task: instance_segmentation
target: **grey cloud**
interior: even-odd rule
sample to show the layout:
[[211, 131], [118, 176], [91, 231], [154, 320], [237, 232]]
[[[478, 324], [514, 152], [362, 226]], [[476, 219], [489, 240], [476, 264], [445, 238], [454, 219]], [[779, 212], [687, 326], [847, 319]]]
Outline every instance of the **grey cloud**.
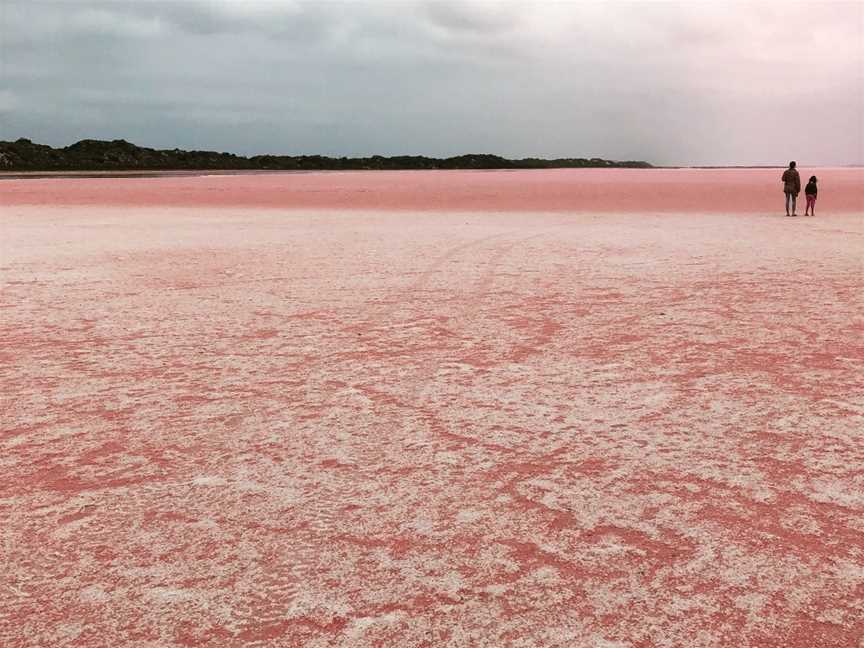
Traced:
[[484, 150], [506, 155], [591, 156], [650, 159], [662, 163], [740, 163], [781, 161], [791, 154], [814, 163], [861, 163], [862, 63], [861, 4], [827, 2], [805, 7], [787, 3], [544, 3], [467, 0], [455, 2], [202, 2], [23, 2], [7, 0], [0, 7], [0, 138], [27, 137], [59, 146], [83, 137], [124, 137], [143, 145], [231, 150], [239, 153], [450, 154]]
[[448, 30], [476, 35], [497, 34], [510, 31], [518, 25], [519, 16], [518, 5], [507, 3], [491, 4], [487, 1], [482, 3], [469, 0], [464, 0], [460, 2], [448, 0], [434, 0], [424, 3], [423, 7], [427, 15], [433, 24]]
[[266, 36], [289, 37], [305, 39], [321, 38], [332, 22], [332, 16], [318, 4], [306, 3], [301, 4], [273, 3], [250, 5], [252, 9], [244, 9], [242, 4], [217, 3], [190, 0], [185, 2], [145, 2], [121, 6], [127, 14], [147, 16], [165, 23], [178, 32], [197, 35], [206, 35], [230, 33], [245, 33]]

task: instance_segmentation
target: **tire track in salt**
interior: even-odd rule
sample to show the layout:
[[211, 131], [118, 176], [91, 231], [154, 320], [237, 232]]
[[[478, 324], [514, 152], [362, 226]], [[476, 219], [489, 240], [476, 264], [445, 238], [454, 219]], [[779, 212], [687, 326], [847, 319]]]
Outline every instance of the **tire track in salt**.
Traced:
[[[273, 638], [287, 634], [294, 622], [307, 616], [299, 612], [309, 603], [301, 598], [304, 592], [304, 583], [308, 583], [319, 568], [320, 558], [317, 544], [336, 533], [344, 523], [340, 511], [333, 510], [332, 505], [317, 506], [306, 519], [307, 532], [311, 532], [313, 541], [291, 546], [291, 565], [275, 556], [277, 564], [261, 570], [255, 584], [255, 590], [238, 621], [247, 637]], [[446, 263], [463, 254], [520, 230], [513, 230], [479, 238], [449, 248], [438, 256], [421, 271], [420, 276], [396, 293], [391, 307], [378, 311], [372, 322], [367, 322], [365, 326], [375, 328], [392, 323], [397, 313], [412, 301], [412, 297], [427, 287]], [[500, 266], [500, 259], [516, 245], [532, 237], [522, 237], [495, 251], [479, 281], [471, 292], [486, 289], [491, 285], [495, 268]], [[339, 392], [327, 390], [316, 407], [320, 416], [331, 407]], [[412, 382], [412, 391], [406, 400], [410, 403], [419, 386], [440, 368], [440, 362]], [[317, 370], [325, 369], [326, 358], [317, 363]], [[467, 313], [469, 309], [465, 307], [461, 313]]]

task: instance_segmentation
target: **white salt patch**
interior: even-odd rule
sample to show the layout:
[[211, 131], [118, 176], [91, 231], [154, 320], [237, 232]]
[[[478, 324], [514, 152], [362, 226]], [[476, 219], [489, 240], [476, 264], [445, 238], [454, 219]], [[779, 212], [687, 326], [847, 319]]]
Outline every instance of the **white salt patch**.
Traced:
[[77, 639], [84, 629], [84, 625], [80, 623], [65, 623], [58, 626], [56, 630], [56, 635], [58, 635], [67, 641], [73, 641]]
[[157, 588], [150, 588], [149, 595], [158, 601], [166, 603], [176, 603], [191, 600], [195, 597], [193, 594], [187, 590], [175, 588], [169, 588], [155, 587]]
[[272, 486], [268, 486], [252, 480], [242, 479], [231, 483], [235, 488], [241, 491], [261, 494], [271, 498], [279, 500], [284, 503], [289, 504], [296, 503], [302, 499], [301, 494], [298, 490], [288, 487]]
[[816, 616], [816, 620], [822, 623], [828, 623], [840, 626], [845, 625], [845, 615], [843, 610], [835, 608], [826, 610]]
[[360, 390], [352, 386], [350, 386], [342, 390], [342, 393], [346, 395], [348, 402], [352, 402], [356, 404], [369, 405], [375, 403], [372, 399]]
[[818, 502], [832, 504], [837, 504], [852, 508], [857, 508], [864, 507], [864, 492], [855, 493], [847, 490], [848, 486], [841, 482], [835, 481], [819, 480], [811, 483], [812, 492], [809, 497]]
[[496, 596], [500, 596], [508, 591], [508, 586], [501, 584], [493, 584], [485, 587], [483, 591], [492, 594]]
[[532, 574], [535, 579], [542, 583], [551, 584], [556, 582], [559, 580], [558, 571], [555, 567], [545, 566], [534, 570]]
[[360, 617], [354, 620], [345, 631], [348, 638], [357, 639], [362, 636], [369, 627], [376, 625], [391, 625], [399, 619], [400, 614], [396, 612], [392, 612], [387, 614], [373, 617]]
[[133, 465], [142, 465], [148, 463], [148, 458], [138, 455], [122, 455], [119, 460], [120, 464], [128, 466]]
[[528, 480], [528, 484], [547, 491], [552, 490], [556, 490], [560, 489], [560, 486], [554, 482], [546, 479], [538, 478]]
[[459, 454], [452, 452], [438, 452], [435, 456], [436, 461], [443, 463], [450, 464], [455, 464], [459, 463], [460, 459]]
[[756, 592], [746, 593], [735, 598], [735, 606], [747, 613], [749, 623], [758, 623], [762, 615], [761, 613], [768, 599], [765, 595]]
[[352, 639], [356, 639], [360, 637], [365, 633], [366, 629], [375, 624], [376, 620], [374, 617], [361, 617], [354, 620], [345, 631], [346, 636]]
[[452, 571], [437, 579], [436, 588], [437, 590], [446, 594], [457, 594], [460, 590], [464, 588], [464, 583], [461, 576], [458, 572]]
[[228, 483], [225, 479], [217, 476], [201, 476], [193, 479], [191, 483], [196, 486], [224, 486]]
[[100, 586], [96, 585], [92, 585], [80, 590], [79, 597], [82, 602], [93, 603], [102, 603], [111, 599], [110, 595]]
[[614, 641], [607, 640], [603, 638], [596, 638], [593, 643], [594, 648], [632, 648], [630, 643]]
[[433, 521], [430, 518], [422, 517], [416, 519], [409, 524], [410, 529], [411, 528], [421, 535], [428, 535], [433, 531], [434, 527]]
[[546, 493], [540, 501], [544, 506], [550, 509], [560, 509], [558, 497], [555, 493], [546, 491]]
[[457, 514], [456, 518], [458, 522], [463, 523], [468, 522], [472, 522], [482, 518], [484, 515], [482, 512], [470, 509], [463, 509]]

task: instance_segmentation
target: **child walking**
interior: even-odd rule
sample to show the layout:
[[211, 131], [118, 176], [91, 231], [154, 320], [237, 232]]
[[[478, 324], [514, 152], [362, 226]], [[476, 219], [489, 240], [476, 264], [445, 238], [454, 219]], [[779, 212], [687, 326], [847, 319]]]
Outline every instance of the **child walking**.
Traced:
[[811, 216], [815, 216], [815, 204], [818, 192], [816, 176], [811, 176], [805, 188], [806, 205], [805, 210], [805, 217], [807, 214], [808, 209]]

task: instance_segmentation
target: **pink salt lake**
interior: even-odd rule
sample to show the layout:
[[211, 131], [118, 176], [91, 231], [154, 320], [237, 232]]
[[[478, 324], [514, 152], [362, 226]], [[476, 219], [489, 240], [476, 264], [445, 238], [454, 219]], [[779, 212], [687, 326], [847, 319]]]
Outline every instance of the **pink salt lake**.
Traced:
[[334, 173], [142, 178], [0, 180], [0, 640], [3, 647], [483, 646], [848, 648], [862, 645], [864, 579], [864, 290], [864, 192], [859, 169], [821, 169], [817, 218], [784, 219], [778, 170], [716, 170]]

